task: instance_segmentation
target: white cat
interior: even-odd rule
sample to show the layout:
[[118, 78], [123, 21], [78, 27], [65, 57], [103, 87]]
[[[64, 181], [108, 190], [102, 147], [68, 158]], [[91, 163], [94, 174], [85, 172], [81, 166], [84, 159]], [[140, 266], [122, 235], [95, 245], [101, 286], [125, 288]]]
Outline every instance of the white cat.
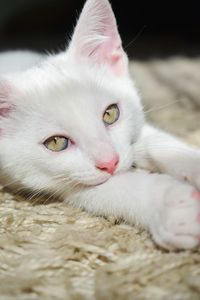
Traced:
[[[115, 18], [108, 0], [87, 0], [68, 48], [65, 52], [45, 58], [38, 54], [24, 52], [0, 54], [0, 63], [1, 76], [0, 85], [0, 159], [2, 178], [17, 189], [26, 188], [39, 192], [47, 192], [61, 197], [66, 202], [97, 215], [122, 217], [127, 222], [141, 225], [150, 231], [156, 243], [168, 249], [182, 248], [187, 249], [200, 245], [200, 193], [195, 189], [200, 189], [200, 151], [186, 145], [173, 137], [145, 124], [140, 99], [129, 75], [127, 57], [121, 45], [121, 40], [117, 30]], [[135, 170], [130, 167], [134, 164], [146, 170]]]

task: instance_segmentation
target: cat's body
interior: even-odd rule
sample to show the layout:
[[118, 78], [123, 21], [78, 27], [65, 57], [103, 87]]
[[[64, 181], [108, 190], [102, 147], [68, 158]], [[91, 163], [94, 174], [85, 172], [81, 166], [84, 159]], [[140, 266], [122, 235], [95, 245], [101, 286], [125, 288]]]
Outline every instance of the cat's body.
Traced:
[[[127, 58], [121, 46], [121, 42], [111, 8], [107, 0], [87, 0], [69, 47], [66, 52], [47, 57], [43, 55], [25, 52], [5, 53], [0, 55], [0, 73], [2, 78], [0, 82], [0, 127], [1, 131], [0, 144], [0, 159], [2, 176], [9, 186], [10, 182], [18, 189], [28, 188], [36, 192], [46, 192], [57, 195], [68, 203], [85, 209], [93, 214], [106, 216], [112, 214], [132, 224], [137, 223], [149, 229], [155, 241], [164, 248], [192, 248], [199, 245], [200, 237], [200, 194], [195, 188], [200, 189], [200, 152], [180, 142], [175, 138], [144, 123], [144, 116], [139, 96], [129, 76], [127, 65]], [[134, 164], [146, 170], [135, 171], [130, 167]]]

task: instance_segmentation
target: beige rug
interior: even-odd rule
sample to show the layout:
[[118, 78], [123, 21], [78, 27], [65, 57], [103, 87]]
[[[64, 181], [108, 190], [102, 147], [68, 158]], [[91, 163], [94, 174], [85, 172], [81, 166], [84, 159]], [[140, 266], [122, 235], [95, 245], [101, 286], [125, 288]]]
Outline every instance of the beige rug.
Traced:
[[[127, 300], [155, 300], [159, 299], [174, 300], [193, 300], [200, 299], [200, 251], [169, 253], [158, 249], [153, 243], [147, 233], [116, 220], [112, 216], [108, 219], [93, 217], [86, 213], [71, 208], [62, 203], [40, 204], [32, 204], [8, 193], [1, 188], [0, 197], [0, 300], [43, 300], [47, 299], [58, 300], [79, 299], [116, 300], [120, 299]], [[143, 96], [147, 118], [164, 128], [195, 144], [200, 146], [200, 92], [200, 59], [175, 58], [162, 61], [138, 62], [131, 65], [131, 72], [135, 73], [137, 84]]]

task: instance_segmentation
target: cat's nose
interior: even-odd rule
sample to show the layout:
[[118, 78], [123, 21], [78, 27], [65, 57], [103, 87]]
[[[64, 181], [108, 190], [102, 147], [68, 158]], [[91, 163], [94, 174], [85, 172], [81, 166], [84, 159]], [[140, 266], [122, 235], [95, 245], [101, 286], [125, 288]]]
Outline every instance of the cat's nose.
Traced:
[[117, 166], [119, 162], [119, 158], [116, 154], [110, 161], [99, 162], [96, 164], [96, 168], [102, 171], [104, 171], [112, 175], [116, 169]]

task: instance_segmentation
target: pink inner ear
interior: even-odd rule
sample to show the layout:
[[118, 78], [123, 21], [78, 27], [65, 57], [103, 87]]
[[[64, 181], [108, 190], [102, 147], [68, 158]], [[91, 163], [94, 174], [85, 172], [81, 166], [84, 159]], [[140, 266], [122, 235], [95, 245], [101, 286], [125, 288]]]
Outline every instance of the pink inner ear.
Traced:
[[71, 51], [81, 56], [88, 57], [94, 61], [100, 64], [107, 64], [114, 73], [118, 75], [122, 74], [126, 74], [128, 70], [127, 65], [128, 60], [126, 55], [123, 49], [121, 43], [121, 39], [117, 27], [115, 17], [112, 10], [111, 6], [108, 0], [87, 0], [75, 29], [71, 44]]
[[126, 71], [127, 67], [127, 59], [121, 44], [121, 40], [120, 40], [119, 36], [115, 36], [116, 34], [108, 38], [107, 42], [106, 40], [102, 45], [100, 45], [96, 55], [98, 59], [97, 59], [100, 64], [102, 62], [108, 64], [115, 74], [118, 75], [122, 74]]
[[0, 82], [0, 116], [5, 117], [9, 114], [12, 108], [12, 105], [10, 101], [9, 100], [10, 96], [12, 93], [12, 88], [9, 83], [5, 82]]
[[125, 73], [127, 70], [127, 57], [122, 47], [122, 45], [121, 40], [116, 28], [116, 24], [115, 24], [114, 20], [112, 20], [108, 22], [113, 29], [111, 30], [110, 28], [106, 30], [103, 34], [105, 36], [105, 40], [98, 46], [97, 46], [95, 50], [92, 51], [91, 56], [94, 56], [97, 62], [107, 64], [116, 75], [120, 75]]
[[11, 109], [11, 107], [0, 107], [0, 116], [5, 117], [10, 113]]

